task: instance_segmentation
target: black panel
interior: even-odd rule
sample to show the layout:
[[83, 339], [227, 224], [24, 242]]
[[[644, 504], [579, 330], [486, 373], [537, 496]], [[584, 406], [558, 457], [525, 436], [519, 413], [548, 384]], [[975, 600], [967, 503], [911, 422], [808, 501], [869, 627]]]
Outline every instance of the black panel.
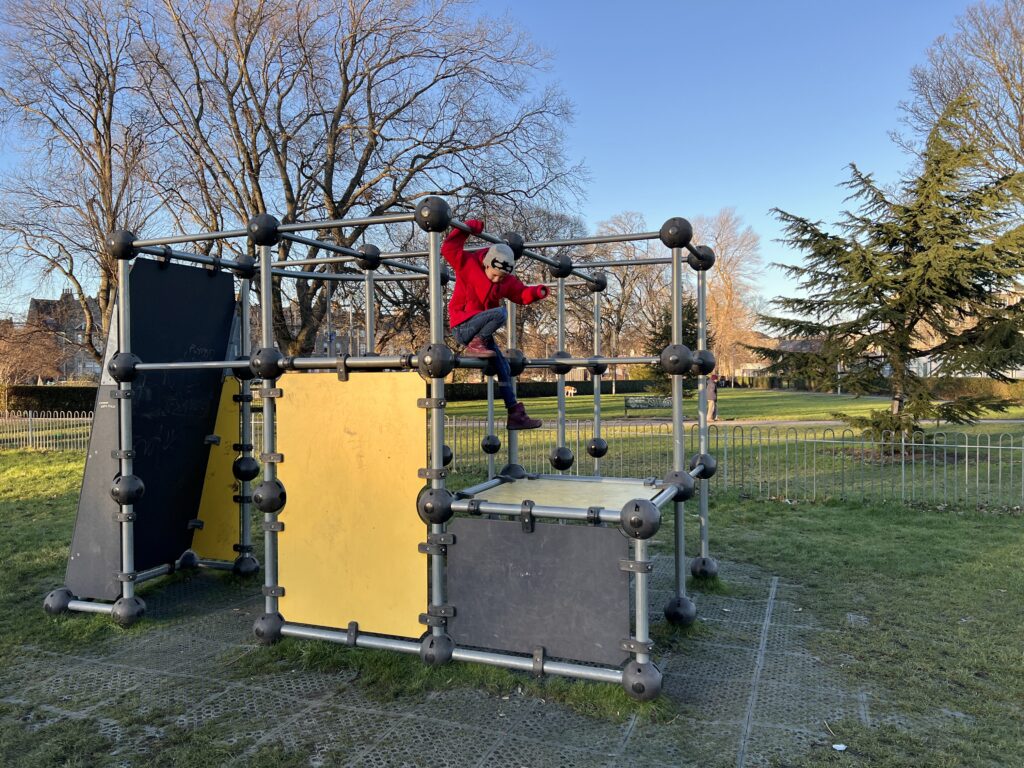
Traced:
[[[146, 494], [135, 506], [135, 566], [137, 571], [172, 562], [190, 547], [193, 533], [187, 526], [198, 510], [209, 452], [205, 438], [213, 433], [222, 383], [222, 370], [142, 372], [133, 383], [131, 404], [135, 474], [145, 482]], [[165, 266], [149, 260], [136, 260], [130, 273], [131, 349], [144, 362], [223, 360], [228, 352], [235, 303], [232, 275], [174, 264]], [[111, 575], [120, 568], [120, 534], [113, 516], [119, 509], [108, 493], [118, 467], [109, 454], [118, 447], [115, 409], [98, 407], [90, 447], [67, 575], [67, 587], [81, 598], [116, 599], [120, 587]], [[115, 413], [108, 425], [108, 410]]]
[[619, 560], [628, 558], [628, 542], [618, 529], [536, 522], [534, 533], [525, 533], [519, 521], [459, 518], [448, 526], [457, 541], [448, 547], [448, 599], [457, 612], [448, 624], [450, 635], [460, 645], [531, 654], [536, 646], [543, 646], [548, 656], [618, 666], [629, 656], [618, 645], [630, 636], [629, 575], [619, 569]]

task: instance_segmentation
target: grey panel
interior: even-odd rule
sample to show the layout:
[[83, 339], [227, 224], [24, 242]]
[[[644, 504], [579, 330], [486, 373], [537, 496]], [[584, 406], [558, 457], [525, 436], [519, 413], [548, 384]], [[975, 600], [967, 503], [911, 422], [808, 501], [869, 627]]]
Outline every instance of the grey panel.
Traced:
[[518, 521], [459, 518], [448, 525], [457, 542], [448, 547], [448, 600], [457, 610], [448, 625], [451, 636], [460, 645], [530, 654], [536, 646], [544, 646], [547, 656], [618, 666], [629, 656], [619, 648], [620, 642], [630, 636], [629, 577], [619, 569], [619, 560], [628, 558], [628, 542], [618, 529], [537, 522], [533, 533], [525, 533]]

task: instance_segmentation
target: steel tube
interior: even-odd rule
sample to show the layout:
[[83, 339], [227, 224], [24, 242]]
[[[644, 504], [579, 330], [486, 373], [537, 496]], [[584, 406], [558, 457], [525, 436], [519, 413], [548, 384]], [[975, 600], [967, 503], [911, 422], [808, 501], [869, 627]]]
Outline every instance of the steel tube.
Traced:
[[197, 564], [199, 568], [211, 570], [234, 571], [234, 564], [228, 561], [214, 560], [200, 559]]
[[[556, 442], [558, 447], [565, 447], [566, 431], [566, 411], [565, 374], [559, 373], [557, 377], [557, 383], [556, 388], [558, 413]], [[564, 278], [559, 278], [556, 298], [557, 310], [556, 342], [559, 352], [564, 352], [565, 338], [565, 303]], [[565, 474], [562, 470], [558, 474]]]
[[[430, 232], [428, 237], [429, 259], [429, 307], [430, 339], [432, 344], [444, 344], [444, 326], [443, 287], [441, 281], [442, 261], [440, 251], [441, 237], [439, 232]], [[430, 383], [431, 397], [443, 405], [430, 410], [430, 467], [436, 476], [430, 480], [432, 489], [444, 489], [443, 462], [444, 430], [444, 378], [435, 376]], [[434, 554], [430, 556], [431, 585], [430, 602], [431, 606], [443, 606], [446, 600], [445, 559], [443, 555]], [[430, 526], [432, 534], [444, 534], [445, 524], [434, 524]], [[432, 627], [432, 633], [436, 636], [445, 635], [445, 628], [441, 626]]]
[[647, 357], [624, 357], [620, 358], [606, 357], [581, 358], [577, 357], [567, 358], [539, 358], [529, 359], [526, 364], [526, 368], [546, 368], [556, 364], [561, 365], [569, 365], [573, 367], [584, 367], [596, 364], [654, 365], [661, 361], [659, 356], [649, 356]]
[[[621, 670], [588, 666], [564, 662], [559, 662], [544, 660], [541, 673], [586, 679], [599, 682], [621, 683], [622, 677]], [[453, 660], [477, 663], [526, 671], [533, 671], [533, 657], [516, 656], [500, 653], [461, 648], [455, 648], [452, 655]]]
[[[119, 447], [122, 452], [119, 461], [119, 468], [122, 478], [133, 474], [133, 447], [131, 382], [118, 382], [118, 389], [123, 396], [118, 402], [119, 436]], [[120, 259], [117, 263], [118, 271], [118, 352], [127, 354], [131, 352], [130, 302], [130, 261]], [[133, 505], [125, 505], [120, 508], [122, 513], [122, 521], [120, 525], [121, 543], [121, 571], [125, 574], [131, 574], [135, 572], [134, 553], [134, 540]], [[133, 598], [135, 594], [134, 582], [124, 580], [121, 584], [122, 598], [127, 599]]]
[[[683, 401], [683, 377], [674, 375], [671, 378], [672, 410], [673, 460], [672, 466], [674, 471], [685, 471], [686, 464]], [[685, 502], [675, 502], [673, 506], [675, 526], [674, 537], [674, 575], [676, 597], [686, 598]], [[672, 325], [671, 334], [673, 344], [682, 344], [682, 274], [683, 252], [682, 248], [673, 248], [671, 262]]]
[[[239, 291], [239, 309], [240, 313], [239, 332], [239, 352], [241, 357], [248, 360], [251, 354], [250, 317], [251, 295], [251, 279], [242, 279]], [[252, 441], [251, 406], [249, 399], [251, 395], [251, 382], [247, 380], [239, 380], [240, 391], [239, 412], [239, 434], [242, 447], [241, 453], [242, 457], [251, 457], [253, 452], [250, 446]], [[239, 542], [242, 548], [240, 555], [245, 555], [247, 551], [252, 557], [251, 510], [250, 503], [244, 500], [251, 496], [251, 481], [243, 479], [240, 483], [239, 522]]]
[[[236, 261], [231, 259], [218, 259], [213, 257], [174, 250], [167, 247], [139, 247], [138, 251], [143, 254], [155, 256], [161, 259], [169, 259], [233, 270], [241, 269], [244, 267]], [[244, 269], [248, 269], [248, 265]]]
[[139, 371], [167, 371], [213, 369], [244, 369], [249, 367], [249, 360], [198, 361], [191, 361], [160, 363], [140, 363], [135, 367]]
[[68, 604], [69, 610], [79, 612], [103, 614], [111, 614], [113, 610], [113, 603], [107, 603], [97, 602], [82, 600], [71, 600]]
[[135, 582], [137, 584], [171, 573], [173, 569], [170, 564], [162, 564], [136, 573]]
[[[273, 270], [271, 264], [272, 246], [260, 246], [260, 284], [261, 346], [268, 349], [275, 347], [273, 323]], [[278, 513], [264, 513], [265, 532], [264, 537], [264, 585], [269, 588], [265, 598], [265, 613], [273, 615], [279, 612], [279, 598], [269, 591], [278, 587], [278, 566], [277, 531], [273, 529], [278, 521]], [[277, 464], [266, 459], [276, 452], [276, 402], [274, 398], [264, 398], [263, 449], [263, 481], [272, 481], [277, 479]], [[275, 379], [263, 379], [263, 386], [267, 389], [273, 389]]]
[[[642, 643], [649, 642], [648, 587], [649, 573], [639, 571], [633, 574], [635, 594], [635, 639]], [[647, 559], [647, 540], [637, 539], [634, 542], [634, 561], [644, 563]], [[650, 662], [650, 654], [645, 652], [639, 652], [634, 655], [638, 663], [644, 664]]]
[[560, 247], [582, 245], [628, 242], [657, 239], [661, 236], [659, 232], [647, 232], [645, 233], [625, 233], [589, 236], [578, 238], [559, 240], [535, 241], [526, 243], [524, 247], [531, 248]]
[[[320, 640], [348, 645], [348, 633], [344, 631], [309, 626], [286, 622], [282, 627], [281, 635], [314, 640]], [[418, 653], [420, 649], [420, 642], [383, 637], [361, 633], [357, 633], [355, 641], [356, 647], [371, 648], [409, 653]]]
[[[706, 310], [707, 270], [697, 272], [698, 351], [707, 350], [707, 321]], [[704, 455], [708, 450], [708, 423], [707, 376], [701, 375], [698, 378], [698, 394], [699, 452]], [[700, 554], [705, 558], [709, 557], [708, 524], [709, 484], [706, 479], [699, 483]]]
[[[493, 514], [514, 517], [518, 517], [522, 511], [522, 505], [484, 501], [473, 503], [465, 498], [452, 502], [452, 509], [457, 512], [468, 513], [471, 506], [481, 514]], [[536, 505], [531, 509], [534, 517], [546, 519], [579, 521], [587, 522], [589, 513], [588, 509], [546, 505]], [[620, 521], [621, 511], [603, 508], [598, 513], [599, 521], [616, 523]]]
[[[509, 348], [517, 348], [517, 331], [516, 326], [517, 316], [516, 305], [507, 299], [505, 303], [508, 319], [507, 336]], [[507, 430], [507, 455], [509, 464], [519, 464], [519, 435], [517, 430]], [[517, 392], [517, 377], [512, 377], [512, 387], [513, 397]]]
[[[486, 376], [487, 384], [486, 388], [487, 396], [487, 409], [486, 426], [488, 435], [495, 435], [495, 402], [494, 398], [495, 392], [495, 376]], [[487, 453], [488, 478], [494, 478], [496, 470], [495, 463], [495, 454]]]
[[597, 260], [584, 262], [584, 265], [588, 268], [623, 267], [643, 265], [668, 265], [672, 263], [672, 257], [646, 257], [635, 259], [623, 259]]
[[473, 486], [461, 490], [457, 493], [461, 497], [470, 497], [485, 491], [503, 484], [507, 481], [502, 478], [495, 477]]
[[374, 273], [372, 270], [365, 270], [365, 314], [366, 351], [367, 355], [372, 355], [376, 348], [375, 319], [376, 321], [375, 302]]
[[364, 226], [380, 224], [388, 224], [410, 222], [415, 220], [414, 212], [404, 213], [383, 214], [374, 216], [321, 221], [317, 222], [299, 222], [279, 225], [278, 231], [282, 233], [289, 233], [312, 230]]
[[[593, 354], [595, 359], [600, 357], [601, 351], [601, 292], [593, 292]], [[591, 376], [593, 387], [594, 439], [601, 438], [601, 373], [594, 371]], [[601, 458], [594, 457], [594, 475], [600, 475], [601, 467]]]
[[[307, 246], [320, 249], [334, 253], [342, 254], [349, 257], [349, 260], [353, 260], [361, 255], [358, 251], [352, 248], [322, 241], [313, 238], [309, 238], [287, 233], [282, 233], [282, 239]], [[273, 266], [287, 266], [290, 262], [286, 260], [274, 262]], [[324, 260], [312, 259], [307, 260], [314, 263], [322, 263]]]
[[138, 250], [146, 247], [226, 239], [249, 236], [247, 229], [236, 230], [216, 231], [198, 234], [182, 235], [151, 239], [142, 239], [133, 241], [133, 247]]
[[349, 282], [362, 281], [363, 277], [358, 274], [346, 274], [323, 272], [316, 272], [303, 270], [297, 271], [276, 268], [271, 270], [272, 275], [276, 277], [331, 282]]

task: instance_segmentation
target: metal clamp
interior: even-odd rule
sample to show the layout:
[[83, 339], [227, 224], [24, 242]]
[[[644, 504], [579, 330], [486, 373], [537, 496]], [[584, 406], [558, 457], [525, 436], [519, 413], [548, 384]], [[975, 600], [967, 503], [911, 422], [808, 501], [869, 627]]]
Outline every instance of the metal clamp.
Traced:
[[627, 572], [638, 573], [653, 573], [653, 561], [640, 561], [624, 559], [619, 561], [619, 570]]
[[235, 443], [232, 447], [234, 451], [245, 452], [252, 451], [255, 446], [251, 443]]
[[252, 495], [246, 495], [234, 494], [232, 500], [236, 503], [245, 503], [247, 504], [252, 502]]
[[601, 521], [600, 518], [600, 513], [603, 507], [599, 506], [592, 506], [587, 509], [586, 523], [593, 525], [599, 525]]
[[429, 533], [427, 537], [427, 542], [418, 544], [418, 551], [423, 554], [434, 555], [443, 555], [447, 554], [447, 546], [455, 544], [455, 535], [450, 533]]
[[284, 463], [284, 455], [281, 453], [261, 453], [259, 457], [263, 463], [274, 464]]
[[131, 399], [132, 395], [132, 390], [119, 389], [111, 390], [110, 397], [113, 399]]
[[258, 390], [262, 399], [271, 399], [283, 397], [283, 389], [274, 387], [276, 388], [262, 388]]
[[281, 597], [285, 595], [285, 587], [278, 585], [273, 585], [271, 586], [264, 586], [262, 589], [262, 595], [269, 597]]
[[254, 548], [252, 545], [240, 544], [232, 544], [232, 550], [241, 554], [246, 554], [254, 552]]
[[272, 521], [263, 521], [262, 528], [265, 532], [283, 532], [285, 529], [285, 524], [281, 521], [276, 520]]
[[204, 527], [204, 523], [201, 519], [195, 518], [196, 519], [189, 520], [187, 524], [187, 530], [202, 530]]
[[653, 651], [655, 645], [653, 641], [640, 641], [634, 638], [629, 638], [620, 642], [620, 649], [629, 653], [636, 654], [644, 653], [649, 654]]
[[445, 618], [432, 616], [426, 613], [421, 613], [418, 618], [419, 623], [431, 627], [442, 627], [446, 626], [447, 621]]
[[427, 610], [427, 614], [432, 617], [451, 618], [456, 615], [456, 610], [454, 606], [449, 604], [444, 604], [440, 605], [430, 605]]
[[347, 363], [349, 355], [345, 354], [338, 357], [336, 367], [338, 380], [346, 383], [349, 379], [350, 372]]
[[346, 644], [350, 647], [356, 647], [359, 631], [359, 627], [357, 622], [353, 621], [348, 624], [346, 635]]
[[204, 445], [210, 445], [219, 446], [221, 443], [221, 439], [219, 435], [212, 434], [214, 435], [207, 435], [204, 439]]
[[130, 449], [128, 450], [111, 450], [111, 458], [118, 460], [124, 459], [129, 460], [136, 458], [136, 452]]
[[127, 511], [129, 512], [122, 511], [115, 514], [114, 517], [115, 521], [120, 522], [132, 522], [136, 521], [137, 517], [137, 513], [133, 511]]
[[433, 409], [444, 408], [448, 402], [443, 398], [419, 398], [417, 401], [417, 407], [425, 409]]
[[165, 245], [161, 247], [157, 246], [162, 250], [162, 254], [154, 254], [158, 264], [161, 269], [164, 269], [169, 266], [171, 257], [173, 252], [169, 245]]
[[223, 263], [221, 258], [216, 256], [211, 256], [212, 263], [204, 265], [209, 276], [213, 276], [221, 271], [223, 267]]
[[447, 477], [450, 471], [447, 468], [421, 468], [417, 470], [419, 479], [441, 479]]
[[119, 582], [135, 582], [137, 578], [137, 572], [114, 572], [115, 579]]
[[531, 500], [523, 500], [519, 515], [519, 519], [521, 523], [523, 532], [530, 533], [534, 532], [535, 526], [535, 520], [533, 514], [533, 509], [536, 503]]
[[538, 677], [543, 676], [545, 656], [545, 648], [542, 646], [537, 646], [533, 649], [532, 658], [532, 673]]
[[252, 394], [236, 394], [232, 396], [232, 400], [237, 403], [249, 403], [253, 402], [254, 398]]
[[419, 543], [417, 548], [419, 553], [434, 556], [442, 556], [447, 554], [447, 545], [424, 543]]
[[469, 499], [467, 510], [468, 514], [475, 516], [479, 516], [481, 513], [481, 500], [477, 499]]

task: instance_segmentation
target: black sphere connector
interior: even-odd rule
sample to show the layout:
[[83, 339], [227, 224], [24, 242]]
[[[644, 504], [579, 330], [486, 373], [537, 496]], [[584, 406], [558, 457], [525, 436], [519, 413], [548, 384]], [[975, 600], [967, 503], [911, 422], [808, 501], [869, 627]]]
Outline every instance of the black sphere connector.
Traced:
[[523, 237], [519, 233], [513, 232], [507, 232], [502, 234], [502, 238], [512, 251], [515, 259], [519, 260], [522, 256], [525, 249], [525, 242]]
[[677, 492], [672, 500], [678, 502], [684, 502], [692, 498], [695, 494], [695, 483], [694, 479], [688, 472], [671, 470], [664, 476], [664, 482], [668, 485], [673, 485], [677, 487]]
[[421, 641], [420, 656], [422, 661], [431, 666], [440, 666], [449, 662], [452, 657], [455, 645], [451, 637], [446, 634], [436, 635], [430, 633]]
[[381, 251], [377, 246], [367, 243], [363, 243], [358, 249], [361, 256], [356, 258], [356, 262], [359, 267], [364, 270], [377, 270], [381, 264]]
[[607, 372], [609, 366], [605, 363], [592, 362], [587, 365], [587, 369], [592, 375], [597, 376], [602, 375]]
[[684, 248], [691, 242], [693, 235], [693, 229], [691, 224], [687, 219], [680, 217], [674, 217], [667, 220], [662, 226], [659, 232], [659, 237], [665, 246], [671, 248]]
[[450, 207], [446, 201], [436, 196], [430, 196], [421, 200], [417, 205], [415, 211], [415, 222], [424, 230], [430, 232], [443, 232], [450, 226], [452, 215]]
[[260, 464], [253, 456], [242, 456], [235, 459], [232, 465], [232, 472], [235, 479], [245, 482], [255, 479], [260, 474]]
[[716, 260], [716, 255], [712, 248], [706, 245], [699, 245], [694, 248], [694, 251], [688, 252], [687, 261], [690, 267], [696, 271], [706, 271], [712, 268]]
[[[572, 369], [572, 365], [566, 364], [554, 363], [548, 367], [552, 372], [558, 375], [568, 374]], [[556, 360], [563, 359], [571, 359], [571, 356], [567, 351], [561, 350], [554, 353], [552, 357]]]
[[682, 375], [690, 373], [693, 365], [693, 354], [689, 348], [681, 344], [669, 344], [662, 352], [660, 358], [661, 365], [668, 374], [675, 375]]
[[280, 223], [278, 219], [267, 213], [261, 213], [254, 216], [248, 221], [247, 228], [248, 238], [257, 246], [271, 246], [277, 244], [280, 239], [279, 227]]
[[74, 599], [74, 595], [66, 587], [62, 587], [49, 592], [44, 599], [44, 610], [48, 615], [55, 616], [65, 613], [69, 610], [70, 602]]
[[485, 454], [492, 455], [498, 453], [501, 447], [501, 442], [497, 435], [489, 434], [484, 437], [481, 442], [481, 447]]
[[259, 643], [265, 645], [270, 645], [279, 641], [282, 637], [282, 630], [284, 622], [283, 616], [279, 613], [267, 613], [262, 615], [254, 622], [253, 631]]
[[561, 254], [557, 259], [557, 264], [554, 266], [549, 266], [549, 272], [553, 278], [567, 278], [572, 274], [573, 266], [571, 258], [566, 254]]
[[443, 378], [456, 368], [456, 359], [451, 350], [444, 344], [429, 344], [420, 348], [417, 354], [417, 365], [420, 375], [424, 378]]
[[552, 449], [549, 455], [549, 461], [553, 468], [560, 471], [568, 470], [574, 463], [575, 458], [573, 452], [567, 446], [559, 446]]
[[256, 377], [268, 380], [276, 380], [281, 374], [282, 367], [281, 364], [284, 359], [284, 355], [277, 349], [272, 347], [260, 348], [253, 352], [250, 358], [250, 368]]
[[140, 358], [133, 353], [119, 352], [114, 354], [108, 364], [107, 369], [116, 382], [132, 382], [137, 376], [137, 365], [142, 362]]
[[440, 275], [440, 282], [442, 287], [446, 287], [451, 282], [452, 278], [451, 274], [446, 269], [442, 269]]
[[235, 575], [243, 577], [250, 577], [259, 573], [260, 567], [259, 561], [250, 553], [242, 553], [233, 561], [232, 570]]
[[661, 513], [657, 506], [650, 500], [637, 498], [630, 501], [625, 504], [620, 514], [620, 523], [623, 531], [628, 537], [636, 539], [649, 539], [659, 530], [661, 522]]
[[592, 293], [599, 293], [605, 291], [607, 287], [607, 275], [602, 271], [592, 273], [593, 281], [587, 281], [587, 288]]
[[696, 619], [697, 611], [695, 603], [687, 597], [679, 597], [677, 596], [669, 600], [666, 604], [664, 610], [664, 614], [667, 621], [672, 624], [678, 626], [690, 626]]
[[717, 561], [713, 558], [709, 557], [696, 557], [691, 560], [690, 567], [691, 573], [695, 578], [702, 579], [713, 579], [717, 577], [719, 569]]
[[116, 624], [124, 628], [126, 628], [134, 624], [143, 617], [146, 611], [146, 606], [144, 601], [136, 596], [131, 597], [122, 597], [115, 601], [112, 608], [111, 615]]
[[108, 252], [117, 260], [121, 260], [125, 261], [130, 260], [137, 255], [137, 251], [133, 245], [136, 238], [135, 234], [127, 230], [116, 230], [108, 234], [105, 241]]
[[[256, 375], [248, 364], [244, 367], [235, 367], [231, 369], [234, 377], [241, 382], [249, 381], [257, 377]], [[248, 358], [242, 357], [237, 357], [236, 361], [244, 361], [248, 363]]]
[[251, 279], [256, 275], [256, 260], [249, 254], [243, 254], [235, 258], [235, 265], [231, 267], [231, 271], [240, 278]]
[[145, 485], [141, 478], [133, 474], [115, 476], [110, 492], [111, 496], [118, 504], [123, 506], [133, 504], [139, 501], [145, 495]]
[[594, 458], [602, 458], [608, 453], [608, 442], [602, 438], [595, 437], [589, 441], [586, 448], [588, 455]]
[[452, 463], [453, 459], [453, 452], [450, 446], [446, 445], [442, 445], [442, 462], [443, 466], [447, 467]]
[[522, 351], [518, 349], [508, 349], [505, 356], [510, 368], [510, 376], [517, 377], [522, 374], [526, 367], [528, 360]]
[[639, 701], [649, 701], [657, 698], [661, 691], [662, 685], [662, 674], [656, 665], [650, 662], [641, 663], [634, 660], [628, 663], [623, 670], [622, 683], [625, 692], [633, 699]]
[[178, 561], [177, 566], [179, 570], [194, 570], [199, 568], [200, 561], [197, 553], [191, 549], [186, 549]]
[[694, 470], [698, 466], [703, 466], [702, 470], [697, 476], [698, 479], [709, 479], [714, 476], [717, 470], [717, 460], [709, 454], [695, 454], [690, 461], [690, 471]]
[[450, 492], [443, 488], [437, 489], [427, 487], [421, 490], [417, 498], [417, 511], [422, 521], [428, 524], [442, 524], [448, 521], [453, 516], [452, 504], [453, 498]]
[[505, 477], [517, 480], [524, 479], [529, 475], [521, 464], [511, 463], [506, 465], [498, 472], [498, 476]]
[[286, 505], [287, 497], [284, 485], [277, 479], [262, 481], [253, 491], [252, 500], [258, 510], [266, 514], [271, 514], [279, 511]]
[[716, 366], [716, 359], [713, 353], [709, 350], [698, 350], [693, 356], [690, 372], [695, 375], [708, 375], [714, 371]]

